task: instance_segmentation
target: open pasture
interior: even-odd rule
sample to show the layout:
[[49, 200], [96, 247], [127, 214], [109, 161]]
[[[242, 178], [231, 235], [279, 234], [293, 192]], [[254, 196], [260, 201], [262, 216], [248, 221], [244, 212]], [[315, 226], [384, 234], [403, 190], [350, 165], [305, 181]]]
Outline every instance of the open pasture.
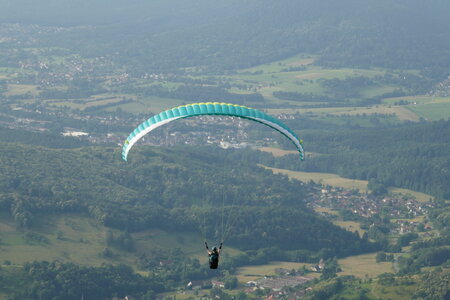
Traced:
[[20, 95], [29, 94], [33, 96], [38, 96], [39, 92], [37, 88], [38, 87], [37, 85], [25, 84], [8, 84], [7, 86], [7, 90], [4, 94], [6, 95], [4, 96], [13, 96]]
[[[25, 230], [18, 228], [10, 216], [1, 213], [0, 226], [0, 262], [8, 260], [15, 264], [22, 264], [29, 261], [40, 260], [70, 262], [85, 265], [99, 266], [103, 263], [117, 264], [122, 263], [136, 267], [136, 258], [143, 254], [150, 256], [156, 251], [179, 248], [189, 256], [201, 258], [202, 263], [206, 263], [207, 258], [200, 235], [195, 233], [186, 233], [168, 232], [160, 230], [148, 230], [132, 234], [135, 248], [133, 252], [128, 252], [106, 245], [106, 233], [110, 231], [117, 236], [121, 231], [105, 227], [92, 219], [81, 215], [66, 215], [37, 220], [37, 224], [33, 230]], [[109, 259], [101, 255], [106, 246], [111, 250], [112, 255]], [[231, 255], [238, 253], [233, 249], [227, 248], [227, 253]]]
[[350, 189], [357, 189], [363, 192], [367, 192], [367, 181], [361, 180], [347, 179], [335, 174], [327, 173], [306, 172], [294, 171], [283, 169], [274, 168], [263, 166], [265, 168], [272, 170], [276, 174], [283, 174], [295, 179], [305, 182], [312, 180], [323, 184], [328, 185]]
[[337, 112], [333, 112], [330, 114], [337, 115], [347, 115], [351, 116], [364, 115], [378, 114], [387, 115], [395, 115], [399, 120], [406, 121], [419, 121], [420, 117], [415, 113], [407, 108], [403, 106], [390, 106], [378, 105], [376, 106], [360, 108], [348, 108], [348, 111], [342, 110]]
[[397, 97], [387, 98], [383, 99], [382, 103], [394, 105], [397, 103], [402, 102], [406, 102], [407, 104], [414, 105], [426, 104], [441, 103], [449, 103], [450, 101], [450, 97], [438, 97], [426, 95], [420, 95], [416, 96], [409, 96]]
[[334, 210], [328, 207], [314, 207], [314, 211], [318, 212], [319, 213], [324, 213], [333, 215], [338, 216], [339, 214], [340, 213], [336, 210]]
[[[283, 174], [295, 179], [305, 182], [307, 182], [311, 180], [327, 185], [349, 189], [357, 189], [361, 192], [366, 192], [368, 191], [367, 187], [368, 181], [363, 180], [359, 180], [344, 178], [336, 174], [329, 173], [307, 172], [294, 171], [290, 170], [269, 167], [261, 165], [259, 166], [272, 170], [276, 174]], [[424, 193], [418, 192], [412, 190], [401, 188], [392, 187], [387, 190], [392, 193], [398, 193], [415, 197], [418, 201], [427, 202], [428, 200], [433, 198], [433, 196]]]
[[290, 154], [296, 154], [299, 152], [295, 150], [285, 150], [277, 148], [271, 147], [262, 147], [258, 149], [258, 150], [271, 153], [272, 155], [276, 157], [281, 157]]
[[343, 271], [337, 274], [339, 275], [353, 275], [357, 277], [363, 278], [367, 277], [372, 278], [386, 272], [392, 272], [392, 262], [383, 262], [377, 263], [375, 258], [377, 253], [368, 253], [370, 254], [365, 254], [353, 256], [337, 260]]
[[[344, 79], [352, 77], [366, 77], [370, 78], [384, 75], [386, 71], [379, 69], [351, 69], [347, 68], [335, 69], [327, 69], [314, 65], [314, 57], [306, 55], [299, 55], [288, 59], [240, 70], [239, 72], [226, 78], [232, 83], [246, 84], [254, 91], [260, 93], [274, 104], [288, 103], [299, 105], [311, 103], [299, 101], [278, 99], [272, 95], [274, 91], [295, 92], [305, 94], [312, 94], [317, 96], [330, 94], [322, 85], [320, 81], [326, 79]], [[386, 86], [368, 87], [362, 88], [360, 92], [363, 97], [374, 97], [394, 90], [399, 87], [384, 85]]]
[[284, 69], [291, 67], [297, 67], [301, 66], [305, 67], [314, 63], [316, 56], [307, 54], [301, 54], [285, 59], [253, 67], [239, 70], [239, 73], [247, 73], [262, 72], [260, 71], [267, 72], [280, 72]]
[[[239, 282], [244, 283], [261, 278], [265, 276], [272, 276], [276, 274], [275, 270], [280, 268], [287, 269], [291, 270], [292, 269], [298, 270], [304, 266], [308, 268], [313, 264], [308, 263], [290, 262], [285, 262], [275, 261], [264, 265], [250, 266], [242, 267], [238, 268], [237, 273], [237, 277]], [[309, 273], [305, 275], [306, 277], [315, 278], [319, 277], [321, 275], [318, 273]]]
[[395, 116], [398, 120], [405, 121], [420, 121], [420, 116], [405, 106], [399, 106], [379, 105], [376, 106], [362, 107], [337, 107], [315, 108], [304, 108], [284, 109], [280, 108], [268, 109], [267, 111], [272, 114], [293, 114], [297, 113], [308, 116], [313, 117], [317, 117], [322, 118], [328, 115], [339, 116], [360, 116], [376, 114], [386, 115], [390, 115]]
[[439, 120], [446, 120], [450, 118], [450, 99], [449, 102], [436, 103], [409, 105], [408, 108], [413, 112], [426, 120], [432, 121]]
[[360, 237], [367, 231], [365, 230], [360, 227], [360, 223], [353, 221], [332, 221], [333, 223], [334, 224], [347, 230], [353, 232], [358, 231]]
[[423, 95], [421, 96], [398, 97], [385, 99], [384, 98], [383, 102], [389, 104], [393, 104], [398, 103], [401, 101], [407, 104], [401, 106], [417, 115], [419, 118], [423, 118], [430, 121], [435, 120], [446, 119], [450, 118], [450, 97], [438, 97]]
[[396, 193], [406, 195], [410, 195], [418, 200], [418, 201], [423, 202], [428, 202], [429, 200], [435, 198], [432, 196], [424, 193], [413, 191], [408, 189], [398, 188], [394, 188], [392, 187], [387, 190], [392, 193]]

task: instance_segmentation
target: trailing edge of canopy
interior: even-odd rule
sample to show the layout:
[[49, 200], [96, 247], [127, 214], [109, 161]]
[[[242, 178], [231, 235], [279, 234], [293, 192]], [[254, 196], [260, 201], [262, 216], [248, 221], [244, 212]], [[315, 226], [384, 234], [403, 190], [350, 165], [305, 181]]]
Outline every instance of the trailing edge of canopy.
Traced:
[[124, 143], [122, 151], [122, 158], [127, 161], [128, 152], [138, 140], [151, 131], [161, 126], [177, 119], [203, 115], [220, 115], [238, 117], [259, 122], [272, 128], [278, 131], [287, 137], [296, 147], [300, 155], [300, 159], [304, 160], [304, 152], [302, 142], [294, 132], [283, 123], [277, 119], [265, 113], [258, 110], [243, 106], [229, 103], [208, 102], [206, 103], [195, 103], [179, 106], [162, 112], [148, 119], [133, 130]]

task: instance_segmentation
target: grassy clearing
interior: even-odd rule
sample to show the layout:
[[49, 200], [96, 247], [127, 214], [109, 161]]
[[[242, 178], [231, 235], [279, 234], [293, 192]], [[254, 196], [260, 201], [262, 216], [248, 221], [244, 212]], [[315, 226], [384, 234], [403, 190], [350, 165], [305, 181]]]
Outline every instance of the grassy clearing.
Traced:
[[358, 255], [340, 259], [338, 261], [343, 271], [337, 274], [342, 275], [353, 275], [357, 277], [364, 278], [366, 277], [373, 278], [383, 273], [388, 272], [392, 272], [392, 262], [384, 262], [376, 263], [375, 257], [377, 253], [366, 254]]
[[[268, 264], [255, 266], [249, 266], [238, 268], [237, 273], [238, 282], [245, 283], [249, 281], [258, 279], [265, 276], [272, 276], [276, 274], [275, 270], [279, 268], [290, 269], [299, 269], [305, 266], [308, 268], [313, 264], [307, 263], [289, 262], [285, 262], [275, 261], [277, 262], [272, 262]], [[308, 273], [305, 277], [315, 278], [320, 277], [320, 273]]]
[[296, 154], [299, 152], [295, 150], [285, 150], [277, 148], [269, 147], [262, 147], [258, 149], [258, 150], [271, 153], [272, 155], [276, 157], [281, 157], [290, 154]]
[[295, 56], [282, 60], [262, 65], [244, 69], [240, 70], [239, 74], [240, 73], [249, 73], [261, 71], [266, 72], [279, 72], [283, 69], [288, 67], [303, 66], [309, 65], [314, 63], [316, 56], [307, 54], [300, 54]]
[[408, 285], [404, 285], [384, 286], [378, 283], [379, 282], [374, 282], [371, 287], [371, 294], [380, 299], [386, 299], [407, 300], [412, 299], [412, 296], [418, 287], [418, 283]]
[[361, 238], [366, 231], [360, 227], [360, 223], [352, 221], [333, 221], [333, 225], [334, 224], [343, 228], [349, 231], [353, 232], [358, 231], [358, 232]]
[[29, 93], [33, 96], [38, 96], [39, 92], [37, 88], [38, 87], [37, 85], [21, 84], [8, 84], [7, 89], [8, 90], [4, 93], [6, 97], [7, 96], [11, 96], [27, 94]]
[[117, 110], [115, 109], [120, 108], [125, 111], [132, 113], [148, 113], [150, 117], [151, 115], [156, 114], [169, 108], [177, 106], [182, 105], [183, 101], [178, 99], [163, 98], [155, 97], [150, 97], [143, 99], [141, 98], [135, 101], [128, 103], [119, 105], [105, 109], [108, 111]]
[[[332, 219], [332, 223], [340, 227], [352, 232], [358, 231], [358, 232], [361, 238], [366, 231], [367, 230], [362, 229], [360, 225], [360, 223], [353, 221], [333, 220]], [[330, 208], [324, 207], [315, 207], [314, 210], [315, 211], [319, 213], [327, 213], [332, 215], [339, 216], [339, 212]]]
[[293, 114], [297, 113], [305, 115], [314, 116], [323, 116], [329, 114], [349, 114], [353, 111], [361, 109], [366, 109], [369, 107], [326, 107], [322, 108], [306, 108], [284, 109], [277, 109], [279, 108], [272, 109], [268, 109], [267, 112], [271, 114]]
[[422, 95], [420, 96], [398, 97], [385, 99], [383, 102], [387, 104], [393, 104], [402, 101], [409, 103], [401, 107], [408, 110], [415, 114], [420, 118], [421, 117], [428, 120], [435, 120], [446, 119], [450, 118], [450, 97], [442, 97], [426, 96]]
[[312, 117], [316, 116], [321, 117], [328, 115], [332, 115], [343, 116], [341, 115], [355, 116], [376, 114], [391, 115], [395, 115], [399, 120], [406, 121], [416, 121], [420, 120], [420, 116], [414, 112], [410, 110], [405, 106], [389, 106], [382, 105], [374, 107], [338, 107], [316, 108], [312, 108], [304, 109], [300, 108], [296, 109], [269, 109], [268, 112], [272, 114], [293, 114], [298, 113]]
[[[191, 233], [168, 232], [160, 230], [149, 230], [132, 234], [135, 244], [135, 252], [122, 251], [115, 248], [109, 248], [114, 254], [112, 258], [104, 258], [101, 253], [106, 246], [106, 232], [110, 230], [117, 235], [119, 231], [107, 228], [87, 217], [78, 215], [50, 216], [45, 219], [41, 218], [33, 230], [23, 230], [16, 227], [10, 216], [2, 214], [0, 220], [0, 262], [8, 260], [15, 264], [22, 264], [28, 261], [39, 260], [71, 262], [83, 265], [91, 265], [96, 266], [106, 263], [118, 264], [123, 263], [136, 267], [135, 262], [136, 258], [144, 253], [148, 256], [156, 250], [165, 249], [179, 248], [189, 256], [200, 258], [202, 262], [206, 263], [206, 256], [203, 246], [203, 242], [199, 234]], [[227, 255], [234, 255], [240, 252], [235, 249], [225, 248]], [[29, 239], [30, 234], [42, 241], [33, 238]]]
[[[299, 55], [288, 59], [279, 61], [242, 70], [235, 75], [226, 78], [235, 83], [245, 84], [260, 93], [274, 104], [279, 104], [288, 102], [292, 104], [302, 104], [301, 102], [295, 101], [288, 101], [275, 98], [272, 93], [278, 91], [305, 93], [311, 93], [315, 95], [325, 95], [329, 93], [320, 83], [320, 79], [345, 79], [345, 78], [362, 76], [371, 78], [372, 77], [386, 73], [382, 70], [346, 69], [326, 69], [313, 65], [314, 61], [314, 57], [306, 55]], [[399, 87], [393, 86], [384, 86], [380, 87], [368, 87], [360, 91], [364, 97], [374, 97], [394, 90]], [[287, 69], [301, 65], [305, 69], [294, 71], [286, 71]]]
[[410, 190], [401, 188], [389, 188], [389, 192], [393, 193], [402, 194], [407, 196], [409, 195], [421, 202], [428, 202], [429, 200], [434, 198], [433, 196], [423, 193]]
[[312, 180], [316, 182], [320, 182], [323, 184], [350, 189], [357, 189], [361, 191], [367, 191], [367, 181], [349, 179], [341, 177], [339, 175], [328, 173], [302, 172], [283, 169], [274, 168], [263, 166], [262, 167], [272, 170], [276, 174], [283, 174], [295, 179], [305, 182]]
[[403, 106], [374, 106], [376, 107], [356, 108], [346, 111], [341, 111], [330, 113], [336, 115], [348, 115], [352, 116], [359, 115], [381, 114], [386, 115], [395, 115], [399, 120], [406, 121], [420, 121], [420, 116], [408, 109]]
[[412, 105], [428, 104], [437, 103], [449, 103], [450, 101], [450, 97], [438, 97], [423, 95], [420, 95], [416, 96], [412, 96], [396, 97], [383, 99], [383, 103], [392, 105], [401, 101], [407, 102]]
[[391, 219], [391, 223], [393, 223], [397, 221], [401, 221], [416, 222], [424, 222], [425, 218], [425, 216], [418, 216], [414, 218], [395, 218]]
[[[342, 272], [338, 273], [340, 276], [345, 275], [353, 275], [360, 278], [373, 278], [385, 272], [392, 272], [392, 263], [386, 262], [376, 263], [375, 259], [376, 253], [369, 253], [371, 254], [366, 254], [348, 257], [347, 258], [339, 259], [338, 261], [342, 268]], [[275, 275], [275, 269], [279, 268], [292, 269], [299, 269], [305, 266], [308, 268], [312, 265], [308, 263], [278, 262], [273, 262], [263, 265], [242, 267], [237, 269], [237, 277], [239, 282], [243, 283], [263, 277]], [[320, 273], [309, 273], [305, 276], [312, 278], [316, 278], [320, 277]]]
[[[1, 259], [10, 261], [17, 264], [23, 264], [24, 262], [36, 260], [50, 260], [70, 261], [85, 265], [99, 265], [104, 262], [110, 262], [100, 257], [99, 254], [105, 247], [105, 231], [103, 227], [91, 222], [87, 217], [66, 216], [61, 218], [51, 217], [42, 221], [37, 226], [35, 230], [26, 230], [17, 229], [12, 220], [3, 218], [0, 224], [2, 235]], [[40, 242], [26, 237], [27, 234], [35, 236], [48, 242]], [[121, 258], [119, 261], [123, 262]]]
[[330, 208], [326, 207], [315, 207], [314, 210], [315, 211], [319, 213], [327, 213], [329, 214], [338, 216], [339, 214], [339, 212]]
[[[272, 170], [276, 174], [283, 174], [295, 179], [305, 182], [307, 182], [311, 180], [327, 185], [349, 189], [357, 189], [362, 192], [366, 192], [368, 191], [367, 187], [368, 181], [343, 178], [338, 175], [330, 173], [302, 172], [298, 171], [294, 171], [283, 169], [273, 168], [261, 165], [259, 166]], [[402, 194], [406, 195], [410, 195], [414, 197], [419, 201], [425, 202], [434, 197], [430, 195], [419, 192], [413, 191], [408, 189], [398, 188], [393, 187], [389, 188], [389, 192]]]
[[[151, 111], [155, 113], [177, 106], [182, 105], [183, 101], [179, 99], [164, 98], [153, 96], [149, 97], [139, 99], [139, 102], [143, 104], [148, 110], [149, 111]], [[127, 109], [127, 105], [124, 105], [124, 109]]]
[[315, 60], [314, 58], [301, 58], [298, 60], [296, 60], [290, 63], [288, 61], [287, 65], [291, 67], [305, 66], [313, 64]]
[[434, 103], [419, 105], [408, 105], [407, 108], [421, 117], [427, 120], [447, 120], [450, 116], [450, 102], [447, 102], [443, 103]]

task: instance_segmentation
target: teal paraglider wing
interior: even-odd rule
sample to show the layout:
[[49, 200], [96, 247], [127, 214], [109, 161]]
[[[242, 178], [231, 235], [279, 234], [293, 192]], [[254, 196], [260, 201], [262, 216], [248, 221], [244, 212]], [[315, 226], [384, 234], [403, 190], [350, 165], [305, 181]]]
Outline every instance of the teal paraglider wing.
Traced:
[[283, 123], [277, 119], [261, 111], [244, 106], [228, 103], [209, 102], [205, 103], [195, 103], [179, 106], [162, 112], [148, 119], [133, 130], [124, 143], [122, 151], [122, 158], [126, 161], [130, 150], [136, 142], [149, 132], [159, 127], [177, 119], [203, 115], [220, 115], [238, 117], [258, 122], [268, 126], [276, 130], [288, 138], [296, 147], [300, 155], [300, 159], [304, 160], [304, 151], [302, 142], [294, 132]]

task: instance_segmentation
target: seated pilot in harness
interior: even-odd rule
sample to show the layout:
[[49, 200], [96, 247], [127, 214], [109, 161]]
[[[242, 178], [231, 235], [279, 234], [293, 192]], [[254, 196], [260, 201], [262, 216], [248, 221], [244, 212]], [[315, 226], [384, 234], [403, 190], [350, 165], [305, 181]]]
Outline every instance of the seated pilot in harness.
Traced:
[[205, 240], [205, 245], [208, 253], [209, 259], [209, 264], [211, 269], [217, 269], [218, 267], [219, 257], [222, 246], [222, 242], [221, 242], [218, 250], [217, 247], [214, 247], [210, 250], [209, 250], [207, 242]]

